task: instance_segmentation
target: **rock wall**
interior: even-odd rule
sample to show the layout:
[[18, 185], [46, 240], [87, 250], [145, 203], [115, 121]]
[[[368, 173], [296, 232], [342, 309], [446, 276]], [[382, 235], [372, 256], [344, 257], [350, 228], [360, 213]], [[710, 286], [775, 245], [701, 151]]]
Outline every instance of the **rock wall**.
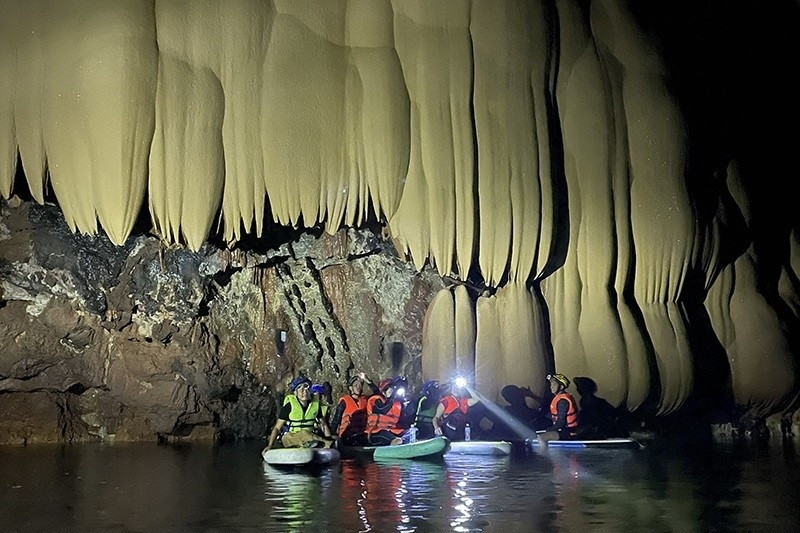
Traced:
[[339, 394], [348, 378], [361, 370], [376, 378], [404, 374], [420, 384], [421, 325], [427, 303], [442, 285], [440, 278], [429, 271], [419, 273], [398, 257], [390, 244], [368, 230], [343, 230], [333, 235], [293, 234], [295, 238], [268, 252], [229, 250], [207, 245], [197, 252], [167, 246], [153, 236], [139, 235], [118, 248], [104, 236], [73, 235], [56, 208], [15, 201], [0, 207], [0, 443], [263, 436], [273, 422], [288, 381], [300, 371], [318, 382], [330, 381]]

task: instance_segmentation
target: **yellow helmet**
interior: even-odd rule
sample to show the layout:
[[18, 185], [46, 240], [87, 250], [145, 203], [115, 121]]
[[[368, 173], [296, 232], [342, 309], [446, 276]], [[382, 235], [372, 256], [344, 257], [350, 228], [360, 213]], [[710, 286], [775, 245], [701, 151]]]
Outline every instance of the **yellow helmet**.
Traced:
[[558, 373], [554, 374], [550, 374], [546, 376], [547, 381], [555, 380], [561, 384], [564, 388], [568, 388], [570, 384], [570, 381], [565, 375]]

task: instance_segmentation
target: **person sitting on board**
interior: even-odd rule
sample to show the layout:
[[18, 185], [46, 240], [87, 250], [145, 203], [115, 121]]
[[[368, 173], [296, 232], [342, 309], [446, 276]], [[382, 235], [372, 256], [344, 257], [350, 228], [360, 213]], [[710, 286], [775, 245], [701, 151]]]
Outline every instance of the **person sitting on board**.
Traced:
[[316, 384], [312, 385], [310, 390], [314, 394], [313, 398], [319, 400], [321, 412], [323, 417], [330, 427], [330, 417], [331, 407], [333, 406], [332, 395], [332, 387], [330, 381], [326, 381], [321, 384]]
[[580, 426], [578, 430], [578, 438], [583, 439], [602, 439], [628, 436], [622, 421], [622, 410], [615, 407], [604, 399], [597, 396], [597, 383], [589, 377], [574, 377], [573, 382], [579, 395]]
[[578, 406], [573, 396], [566, 391], [570, 384], [569, 378], [559, 373], [546, 376], [554, 397], [550, 405], [550, 411], [553, 424], [538, 435], [540, 449], [546, 448], [549, 441], [558, 440], [570, 440], [576, 437], [578, 429]]
[[433, 424], [433, 419], [436, 414], [440, 399], [440, 383], [436, 380], [429, 380], [424, 383], [419, 397], [416, 402], [415, 417], [415, 425], [418, 431], [417, 436], [420, 439], [429, 439], [435, 436]]
[[[290, 387], [293, 394], [287, 396], [279, 414], [276, 422], [270, 434], [266, 450], [272, 449], [283, 427], [288, 425], [288, 431], [280, 438], [284, 448], [298, 447], [331, 447], [333, 440], [327, 424], [322, 416], [318, 399], [312, 399], [310, 388], [312, 384], [308, 378], [298, 377], [291, 382]], [[317, 426], [323, 432], [322, 436], [317, 431]]]
[[415, 418], [415, 408], [410, 399], [410, 395], [406, 392], [409, 390], [409, 386], [407, 378], [403, 376], [396, 376], [393, 380], [396, 396], [402, 405], [402, 411], [398, 422], [397, 427], [406, 430], [410, 429], [413, 426]]
[[435, 435], [447, 437], [450, 441], [465, 441], [465, 429], [469, 419], [469, 408], [477, 404], [479, 400], [477, 393], [467, 385], [466, 379], [459, 377], [454, 380], [452, 387], [446, 387], [438, 405], [432, 423]]
[[401, 390], [396, 385], [394, 380], [384, 379], [378, 385], [379, 394], [374, 395], [367, 400], [367, 428], [366, 432], [368, 444], [372, 446], [395, 445], [402, 444], [405, 430], [399, 427], [400, 418], [403, 410], [403, 406]]
[[534, 431], [543, 429], [551, 424], [550, 415], [541, 412], [546, 400], [534, 394], [530, 388], [510, 384], [503, 387], [501, 391], [501, 396], [509, 405], [504, 407], [505, 416], [490, 411], [487, 416], [493, 422], [490, 434], [491, 439], [498, 440], [513, 441], [525, 438]]
[[[341, 444], [352, 446], [363, 446], [367, 445], [365, 432], [367, 416], [366, 408], [368, 397], [378, 392], [376, 387], [362, 372], [348, 380], [348, 389], [349, 393], [341, 398], [336, 406], [330, 426], [331, 431], [339, 437]], [[370, 387], [371, 392], [368, 396], [363, 394], [365, 383]]]

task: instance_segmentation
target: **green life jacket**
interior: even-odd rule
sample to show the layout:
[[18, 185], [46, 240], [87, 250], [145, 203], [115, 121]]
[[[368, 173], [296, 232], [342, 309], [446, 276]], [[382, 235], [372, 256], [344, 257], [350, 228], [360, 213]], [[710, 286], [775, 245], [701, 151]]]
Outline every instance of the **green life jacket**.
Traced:
[[284, 404], [289, 403], [291, 407], [288, 424], [289, 428], [289, 432], [296, 432], [305, 429], [313, 432], [315, 424], [320, 412], [320, 406], [318, 400], [310, 400], [307, 406], [304, 410], [300, 402], [294, 394], [285, 396]]

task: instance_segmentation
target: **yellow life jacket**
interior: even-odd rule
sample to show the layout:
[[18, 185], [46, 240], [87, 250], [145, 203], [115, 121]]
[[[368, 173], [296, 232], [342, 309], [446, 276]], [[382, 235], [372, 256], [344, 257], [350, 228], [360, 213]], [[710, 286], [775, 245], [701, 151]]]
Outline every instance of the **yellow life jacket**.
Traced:
[[305, 410], [296, 396], [293, 394], [285, 396], [284, 405], [288, 402], [291, 406], [288, 423], [289, 427], [289, 432], [296, 432], [305, 429], [313, 432], [315, 424], [320, 412], [320, 406], [318, 400], [310, 400]]

